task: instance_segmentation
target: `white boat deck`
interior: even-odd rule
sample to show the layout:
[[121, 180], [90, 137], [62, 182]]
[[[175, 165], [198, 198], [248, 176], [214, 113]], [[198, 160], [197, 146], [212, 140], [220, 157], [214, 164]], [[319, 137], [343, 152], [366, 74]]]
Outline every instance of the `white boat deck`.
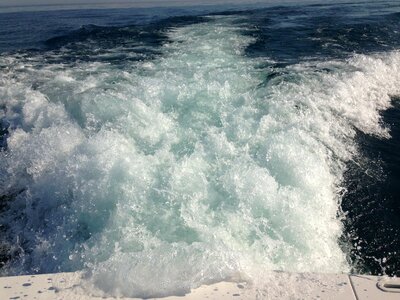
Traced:
[[[257, 288], [248, 283], [222, 282], [197, 288], [184, 296], [174, 296], [161, 298], [167, 300], [224, 299], [324, 299], [357, 300], [371, 299], [384, 300], [400, 299], [400, 280], [396, 278], [357, 275], [297, 273], [273, 272], [266, 275], [266, 281], [264, 285], [257, 285]], [[80, 272], [66, 273], [8, 277], [0, 277], [0, 300], [11, 300], [36, 299], [40, 300], [55, 299], [93, 300], [100, 299], [116, 299], [107, 297], [90, 295], [84, 285]], [[133, 298], [118, 298], [122, 299], [135, 299]]]

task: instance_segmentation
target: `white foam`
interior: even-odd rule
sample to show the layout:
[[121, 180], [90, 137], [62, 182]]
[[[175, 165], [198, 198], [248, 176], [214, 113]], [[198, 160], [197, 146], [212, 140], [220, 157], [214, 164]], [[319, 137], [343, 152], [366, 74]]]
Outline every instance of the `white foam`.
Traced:
[[56, 64], [32, 68], [24, 72], [13, 72], [25, 64], [23, 59], [3, 56], [0, 60], [12, 61], [9, 71], [1, 78], [0, 97], [4, 117], [11, 123], [8, 150], [0, 153], [1, 190], [10, 194], [20, 192], [1, 219], [9, 224], [8, 235], [27, 252], [8, 266], [8, 273], [68, 271], [84, 268], [90, 271], [92, 285], [111, 295], [151, 297], [184, 292], [205, 283], [238, 278], [258, 282], [264, 269], [306, 272], [346, 272], [349, 267], [337, 241], [343, 229], [337, 216], [340, 199], [339, 191], [346, 161], [357, 155], [357, 146], [354, 141], [355, 129], [384, 138], [390, 136], [380, 121], [379, 111], [390, 106], [389, 94], [398, 92], [400, 54], [396, 52], [367, 56], [359, 55], [345, 61], [317, 62], [286, 67], [282, 74], [265, 83], [266, 76], [273, 71], [272, 65], [260, 68], [262, 61], [244, 56], [244, 50], [253, 40], [235, 27], [232, 17], [212, 17], [208, 22], [172, 29], [168, 33], [171, 42], [162, 47], [163, 54], [153, 61], [131, 65], [122, 70], [105, 63], [80, 63], [68, 68]]

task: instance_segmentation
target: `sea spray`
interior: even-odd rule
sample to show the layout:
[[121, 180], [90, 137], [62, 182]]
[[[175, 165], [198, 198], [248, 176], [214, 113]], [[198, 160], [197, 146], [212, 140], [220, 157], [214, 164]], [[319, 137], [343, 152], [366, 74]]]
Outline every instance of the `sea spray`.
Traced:
[[[13, 196], [1, 218], [8, 238], [15, 246], [14, 257], [6, 267], [8, 274], [87, 270], [92, 284], [109, 295], [151, 297], [184, 293], [204, 283], [240, 278], [257, 282], [266, 269], [305, 272], [347, 272], [349, 267], [338, 241], [342, 231], [339, 208], [343, 188], [342, 183], [346, 162], [357, 156], [357, 146], [354, 140], [356, 129], [385, 138], [390, 135], [381, 122], [379, 112], [390, 106], [389, 94], [398, 92], [400, 53], [394, 52], [372, 55], [356, 55], [346, 60], [312, 61], [280, 67], [273, 61], [245, 56], [245, 48], [257, 41], [246, 30], [249, 20], [242, 16], [213, 16], [186, 26], [171, 27], [166, 30], [167, 41], [158, 49], [160, 54], [152, 59], [135, 61], [123, 66], [105, 62], [77, 61], [72, 64], [42, 62], [41, 54], [31, 58], [15, 55], [1, 56], [2, 74], [0, 88], [1, 118], [10, 124], [6, 148], [0, 152], [1, 192]], [[67, 47], [47, 54], [56, 58], [64, 51], [72, 51]]]

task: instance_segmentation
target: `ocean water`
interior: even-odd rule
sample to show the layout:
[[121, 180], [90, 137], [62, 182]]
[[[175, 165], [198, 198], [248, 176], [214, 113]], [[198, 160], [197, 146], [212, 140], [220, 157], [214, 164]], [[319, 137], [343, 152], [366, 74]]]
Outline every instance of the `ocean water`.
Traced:
[[1, 274], [8, 275], [84, 270], [93, 289], [108, 295], [149, 297], [182, 294], [199, 285], [225, 280], [246, 280], [256, 285], [268, 270], [300, 272], [358, 272], [370, 274], [396, 274], [400, 266], [399, 145], [400, 134], [400, 4], [396, 1], [335, 3], [328, 2], [279, 5], [202, 6], [194, 7], [93, 9], [0, 13], [0, 244]]

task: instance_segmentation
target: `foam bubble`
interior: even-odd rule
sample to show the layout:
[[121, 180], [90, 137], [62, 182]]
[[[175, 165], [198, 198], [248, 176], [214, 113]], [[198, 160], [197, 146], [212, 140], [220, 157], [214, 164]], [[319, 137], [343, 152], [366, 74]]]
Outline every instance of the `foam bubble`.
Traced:
[[389, 94], [398, 92], [400, 54], [396, 52], [370, 56], [358, 55], [344, 61], [303, 63], [278, 70], [264, 61], [244, 56], [244, 49], [254, 41], [237, 27], [238, 18], [215, 16], [206, 22], [172, 29], [167, 33], [170, 41], [161, 47], [162, 55], [151, 61], [134, 63], [124, 69], [105, 63], [77, 63], [66, 68], [57, 64], [41, 65], [38, 57], [29, 61], [34, 67], [21, 72], [14, 72], [26, 63], [22, 57], [2, 57], [1, 65], [11, 61], [9, 70], [2, 75], [0, 90], [2, 117], [11, 123], [6, 151], [0, 152], [1, 190], [14, 198], [8, 211], [2, 214], [2, 223], [8, 224], [7, 238], [20, 247], [20, 257], [7, 265], [8, 273], [69, 271], [84, 268], [90, 272], [92, 285], [106, 293], [119, 296], [155, 297], [183, 293], [204, 283], [236, 278], [257, 281], [265, 270], [345, 272], [350, 268], [337, 241], [343, 229], [338, 216], [341, 183], [346, 161], [357, 155], [357, 146], [354, 141], [355, 129], [385, 138], [390, 135], [383, 125], [378, 112], [390, 106]]

